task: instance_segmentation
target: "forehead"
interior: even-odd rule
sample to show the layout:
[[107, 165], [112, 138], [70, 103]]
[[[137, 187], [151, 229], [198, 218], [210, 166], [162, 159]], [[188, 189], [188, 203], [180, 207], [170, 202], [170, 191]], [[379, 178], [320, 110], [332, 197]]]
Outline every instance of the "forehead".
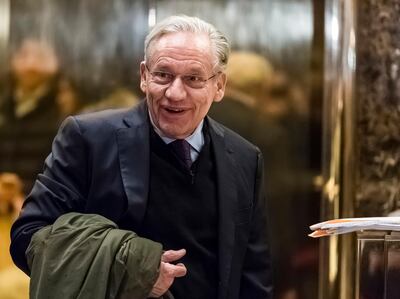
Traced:
[[23, 42], [21, 46], [16, 53], [18, 55], [25, 55], [29, 54], [36, 55], [52, 55], [54, 54], [52, 49], [49, 45], [44, 42], [42, 42], [34, 40], [27, 40]]
[[158, 63], [166, 61], [170, 61], [186, 63], [199, 63], [206, 67], [212, 67], [214, 63], [214, 57], [209, 37], [205, 34], [197, 34], [189, 32], [181, 32], [177, 33], [169, 33], [162, 36], [158, 39], [152, 42], [149, 53], [150, 63]]

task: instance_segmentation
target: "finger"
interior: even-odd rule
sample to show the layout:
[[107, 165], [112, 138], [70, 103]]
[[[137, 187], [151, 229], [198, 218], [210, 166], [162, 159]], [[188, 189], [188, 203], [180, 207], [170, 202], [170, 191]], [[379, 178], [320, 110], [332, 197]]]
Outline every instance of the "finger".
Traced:
[[166, 262], [173, 262], [181, 258], [186, 254], [186, 250], [185, 249], [181, 249], [179, 250], [169, 250], [164, 252], [162, 256], [161, 261]]
[[175, 277], [182, 277], [186, 275], [187, 273], [187, 268], [184, 266], [185, 265], [180, 263], [179, 265], [176, 265], [177, 267], [175, 271]]
[[161, 266], [161, 270], [163, 273], [165, 275], [169, 277], [181, 277], [186, 275], [187, 271], [187, 270], [184, 264], [181, 263], [177, 265], [169, 264], [171, 263], [166, 263], [162, 262]]

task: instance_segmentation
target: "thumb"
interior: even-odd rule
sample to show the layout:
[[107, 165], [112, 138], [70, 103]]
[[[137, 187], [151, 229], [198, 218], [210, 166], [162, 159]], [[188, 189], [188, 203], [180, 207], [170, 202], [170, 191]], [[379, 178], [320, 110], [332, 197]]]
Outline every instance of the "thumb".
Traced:
[[167, 276], [172, 277], [181, 277], [186, 275], [187, 271], [186, 266], [185, 268], [184, 264], [180, 263], [176, 265], [171, 264], [162, 262], [162, 270]]

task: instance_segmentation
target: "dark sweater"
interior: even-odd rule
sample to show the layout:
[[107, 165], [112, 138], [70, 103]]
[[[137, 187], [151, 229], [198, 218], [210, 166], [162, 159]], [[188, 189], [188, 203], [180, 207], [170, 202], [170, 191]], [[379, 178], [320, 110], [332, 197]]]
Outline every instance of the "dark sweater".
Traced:
[[180, 262], [184, 263], [188, 271], [186, 276], [175, 280], [171, 290], [176, 299], [190, 298], [195, 299], [212, 299], [217, 297], [218, 268], [217, 255], [218, 230], [217, 215], [218, 211], [216, 196], [215, 168], [209, 135], [205, 133], [205, 144], [198, 158], [192, 165], [192, 174], [180, 163], [178, 159], [158, 135], [152, 132], [151, 137], [150, 186], [149, 199], [143, 224], [142, 236], [163, 244], [164, 250], [185, 248], [187, 252], [185, 257]]

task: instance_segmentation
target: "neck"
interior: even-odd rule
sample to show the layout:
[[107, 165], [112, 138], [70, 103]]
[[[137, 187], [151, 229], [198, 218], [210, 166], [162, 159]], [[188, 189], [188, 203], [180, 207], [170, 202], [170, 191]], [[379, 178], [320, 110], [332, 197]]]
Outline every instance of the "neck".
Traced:
[[186, 135], [182, 136], [170, 136], [166, 134], [159, 128], [157, 126], [153, 120], [153, 119], [149, 110], [149, 117], [151, 124], [154, 129], [154, 130], [160, 137], [164, 138], [168, 138], [172, 140], [179, 139], [185, 139], [193, 134], [196, 130], [196, 129], [192, 132]]

